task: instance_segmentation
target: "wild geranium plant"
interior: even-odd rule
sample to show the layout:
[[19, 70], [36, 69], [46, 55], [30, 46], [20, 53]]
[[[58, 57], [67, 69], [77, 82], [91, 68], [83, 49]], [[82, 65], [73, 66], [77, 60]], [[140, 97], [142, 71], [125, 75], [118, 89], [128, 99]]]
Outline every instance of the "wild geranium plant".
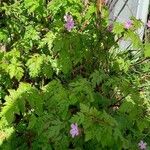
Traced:
[[[94, 1], [68, 0], [37, 0], [3, 1], [0, 2], [0, 14], [1, 16], [0, 25], [0, 98], [1, 102], [0, 107], [0, 142], [2, 150], [27, 150], [31, 149], [36, 150], [66, 150], [70, 149], [81, 150], [127, 150], [150, 149], [150, 73], [150, 64], [149, 60], [150, 56], [150, 43], [146, 43], [140, 39], [137, 33], [137, 29], [143, 25], [141, 21], [133, 17], [126, 23], [110, 22], [109, 17], [109, 12], [106, 3], [99, 4]], [[127, 49], [122, 49], [118, 42], [122, 39], [130, 43]]]

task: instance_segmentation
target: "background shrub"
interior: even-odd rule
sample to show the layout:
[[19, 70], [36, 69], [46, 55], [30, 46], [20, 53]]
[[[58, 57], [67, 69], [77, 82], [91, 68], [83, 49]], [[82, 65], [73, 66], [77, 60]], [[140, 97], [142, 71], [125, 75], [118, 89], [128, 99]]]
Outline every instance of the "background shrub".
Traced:
[[[111, 25], [109, 19], [109, 13], [106, 5], [101, 6], [92, 0], [87, 4], [79, 0], [53, 0], [49, 1], [39, 0], [21, 0], [17, 1], [1, 1], [0, 12], [1, 17], [0, 26], [0, 39], [1, 43], [0, 60], [0, 86], [1, 111], [0, 130], [0, 138], [1, 148], [5, 150], [22, 150], [31, 149], [36, 150], [40, 149], [45, 150], [51, 149], [60, 150], [71, 149], [80, 150], [84, 149], [89, 150], [97, 150], [101, 149], [116, 150], [127, 149], [134, 150], [142, 147], [138, 144], [141, 140], [147, 143], [147, 150], [150, 143], [150, 92], [150, 83], [149, 78], [150, 64], [149, 60], [150, 54], [150, 43], [145, 43], [141, 41], [136, 32], [142, 25], [141, 21], [131, 17], [129, 28], [124, 24], [115, 22]], [[126, 50], [122, 50], [118, 44], [122, 40], [129, 40], [131, 44]]]

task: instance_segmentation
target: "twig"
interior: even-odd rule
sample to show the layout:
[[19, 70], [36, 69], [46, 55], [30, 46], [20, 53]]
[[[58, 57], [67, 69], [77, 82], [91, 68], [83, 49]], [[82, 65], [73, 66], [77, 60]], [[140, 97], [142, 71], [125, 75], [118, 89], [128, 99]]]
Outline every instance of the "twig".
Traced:
[[138, 65], [148, 60], [150, 60], [150, 58], [144, 58], [143, 60], [139, 61], [136, 63], [131, 66], [134, 66]]
[[115, 106], [128, 96], [130, 93], [127, 94], [123, 97], [114, 103], [108, 106], [108, 108]]

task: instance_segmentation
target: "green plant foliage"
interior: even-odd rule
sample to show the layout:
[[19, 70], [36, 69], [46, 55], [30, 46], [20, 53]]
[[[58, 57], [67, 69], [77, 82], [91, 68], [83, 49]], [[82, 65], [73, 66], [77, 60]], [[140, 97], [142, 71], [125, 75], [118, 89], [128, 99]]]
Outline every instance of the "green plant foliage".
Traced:
[[145, 57], [150, 57], [150, 43], [146, 43], [145, 46]]
[[[141, 140], [147, 143], [147, 150], [150, 149], [150, 73], [150, 63], [149, 59], [150, 55], [150, 44], [141, 41], [136, 31], [142, 25], [141, 21], [131, 18], [132, 22], [132, 27], [127, 29], [123, 23], [113, 22], [113, 30], [109, 31], [109, 12], [107, 6], [103, 5], [100, 13], [94, 0], [90, 0], [87, 5], [85, 1], [79, 0], [19, 0], [5, 1], [0, 2], [0, 102], [0, 149], [5, 150], [66, 150], [70, 149], [79, 150], [135, 150], [141, 148], [137, 145]], [[131, 47], [121, 51], [119, 44], [120, 39], [130, 41]]]

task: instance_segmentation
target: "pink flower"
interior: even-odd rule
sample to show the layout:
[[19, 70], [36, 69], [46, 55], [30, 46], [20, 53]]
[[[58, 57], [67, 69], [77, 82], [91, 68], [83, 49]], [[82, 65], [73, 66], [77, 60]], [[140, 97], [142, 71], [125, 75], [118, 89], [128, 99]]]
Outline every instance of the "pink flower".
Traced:
[[138, 144], [138, 145], [141, 150], [145, 150], [147, 145], [147, 143], [145, 143], [141, 140]]
[[64, 17], [64, 19], [66, 23], [65, 24], [65, 28], [70, 32], [72, 28], [73, 30], [74, 26], [74, 21], [72, 16], [68, 14], [67, 13]]
[[132, 22], [133, 21], [129, 20], [125, 22], [124, 26], [127, 30], [128, 29], [132, 27]]
[[150, 28], [150, 20], [148, 20], [147, 25], [148, 28]]
[[77, 123], [73, 124], [75, 123], [71, 124], [71, 128], [70, 133], [72, 137], [73, 139], [74, 137], [79, 135], [79, 131]]

